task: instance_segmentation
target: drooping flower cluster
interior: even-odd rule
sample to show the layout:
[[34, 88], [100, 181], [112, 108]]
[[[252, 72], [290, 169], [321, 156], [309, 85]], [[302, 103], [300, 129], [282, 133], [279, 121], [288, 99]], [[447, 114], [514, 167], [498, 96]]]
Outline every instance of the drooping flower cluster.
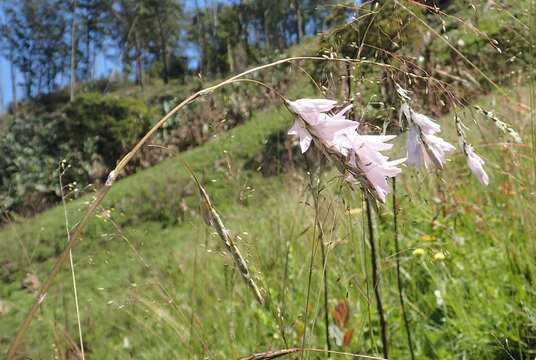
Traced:
[[[288, 134], [299, 138], [302, 153], [306, 152], [313, 142], [327, 156], [333, 160], [348, 182], [361, 185], [366, 193], [381, 202], [385, 202], [386, 196], [390, 191], [387, 179], [397, 176], [402, 170], [397, 166], [404, 163], [428, 169], [432, 165], [440, 169], [445, 167], [447, 154], [455, 150], [454, 146], [438, 136], [442, 128], [432, 118], [411, 109], [409, 92], [397, 85], [397, 90], [402, 102], [400, 110], [400, 121], [405, 120], [408, 126], [407, 158], [391, 160], [381, 152], [392, 148], [392, 144], [387, 142], [393, 139], [395, 135], [363, 135], [358, 132], [359, 122], [347, 119], [346, 115], [352, 106], [347, 106], [335, 113], [337, 101], [325, 99], [303, 99], [287, 102], [288, 109], [296, 115], [296, 119]], [[489, 185], [489, 178], [483, 167], [484, 161], [465, 140], [460, 120], [456, 117], [456, 126], [462, 150], [467, 159], [469, 167], [482, 184]]]
[[464, 152], [467, 157], [468, 165], [473, 173], [479, 180], [482, 184], [487, 186], [489, 183], [489, 178], [483, 167], [485, 163], [480, 156], [475, 153], [473, 149], [470, 145], [465, 144]]
[[446, 162], [446, 157], [447, 153], [455, 150], [455, 147], [436, 135], [441, 131], [440, 125], [436, 123], [426, 115], [415, 112], [405, 101], [400, 108], [400, 117], [404, 116], [408, 124], [409, 129], [407, 147], [407, 163], [414, 166], [427, 168], [432, 164], [441, 169], [443, 168]]
[[[409, 96], [409, 92], [401, 87], [397, 83], [397, 91], [402, 101], [400, 112], [400, 120], [404, 117], [408, 123], [409, 129], [407, 149], [407, 163], [415, 165], [419, 167], [423, 166], [427, 169], [431, 162], [440, 169], [444, 167], [446, 160], [446, 154], [454, 150], [454, 146], [444, 140], [436, 135], [441, 131], [440, 126], [427, 116], [413, 111], [409, 104], [411, 100]], [[475, 153], [471, 145], [467, 144], [465, 140], [464, 133], [460, 119], [455, 115], [456, 128], [460, 144], [463, 154], [467, 157], [468, 165], [473, 173], [483, 185], [489, 185], [489, 178], [483, 167], [485, 163], [480, 156]], [[514, 129], [507, 132], [517, 134]], [[493, 120], [497, 122], [501, 120]]]
[[478, 155], [474, 152], [473, 147], [466, 142], [462, 123], [458, 116], [455, 116], [456, 128], [459, 140], [459, 143], [463, 153], [467, 159], [468, 165], [473, 174], [477, 177], [482, 184], [487, 186], [489, 183], [489, 178], [483, 167], [485, 163], [483, 159]]
[[348, 106], [336, 113], [330, 113], [337, 105], [337, 101], [318, 99], [301, 99], [296, 101], [289, 101], [287, 105], [297, 118], [288, 133], [299, 137], [301, 150], [305, 152], [310, 146], [311, 142], [315, 142], [319, 149], [335, 161], [338, 166], [346, 175], [346, 180], [352, 183], [360, 183], [366, 192], [383, 203], [389, 190], [387, 178], [394, 177], [402, 171], [396, 166], [402, 163], [406, 159], [391, 161], [380, 152], [389, 149], [393, 146], [385, 142], [394, 138], [394, 136], [361, 135], [357, 131], [359, 123], [346, 118], [345, 115], [352, 106]]

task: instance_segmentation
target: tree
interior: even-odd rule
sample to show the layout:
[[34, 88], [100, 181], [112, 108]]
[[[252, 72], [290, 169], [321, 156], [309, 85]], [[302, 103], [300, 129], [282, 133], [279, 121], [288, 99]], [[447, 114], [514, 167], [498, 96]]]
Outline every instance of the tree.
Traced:
[[116, 0], [109, 3], [108, 10], [112, 18], [108, 20], [109, 28], [111, 36], [115, 41], [122, 54], [123, 70], [124, 74], [128, 76], [130, 72], [130, 64], [134, 58], [136, 66], [136, 83], [143, 88], [144, 82], [144, 74], [142, 54], [142, 41], [138, 24], [142, 7], [141, 0]]
[[156, 58], [161, 61], [163, 66], [162, 77], [166, 84], [169, 80], [169, 59], [170, 49], [176, 48], [178, 42], [180, 38], [180, 31], [182, 15], [182, 9], [179, 3], [174, 0], [145, 0], [142, 5], [147, 11], [147, 18], [140, 20], [148, 25], [145, 29], [147, 39], [156, 39], [157, 47]]
[[102, 49], [104, 40], [109, 33], [107, 23], [111, 18], [109, 13], [109, 9], [111, 5], [111, 0], [77, 0], [77, 11], [79, 39], [78, 44], [78, 68], [79, 72], [78, 76], [87, 80], [92, 80], [94, 77], [94, 72], [96, 52]]
[[69, 51], [65, 36], [67, 25], [65, 14], [65, 2], [57, 0], [44, 0], [36, 1], [25, 0], [15, 3], [10, 3], [3, 9], [8, 21], [2, 27], [2, 36], [7, 44], [8, 54], [12, 62], [21, 72], [23, 76], [23, 81], [27, 96], [32, 96], [35, 90], [40, 93], [45, 88], [50, 92], [55, 88], [57, 76], [65, 69], [65, 60]]
[[76, 57], [75, 50], [76, 50], [75, 46], [76, 42], [76, 15], [77, 1], [73, 0], [73, 4], [71, 26], [71, 46], [70, 79], [70, 102], [74, 101], [74, 88], [76, 80]]

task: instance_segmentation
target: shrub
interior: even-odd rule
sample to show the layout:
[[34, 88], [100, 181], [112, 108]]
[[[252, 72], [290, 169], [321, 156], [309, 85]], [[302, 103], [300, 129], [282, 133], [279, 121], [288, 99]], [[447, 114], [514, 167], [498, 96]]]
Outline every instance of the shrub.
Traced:
[[65, 173], [64, 183], [75, 182], [85, 184], [103, 180], [109, 170], [115, 166], [115, 161], [129, 149], [148, 129], [153, 112], [137, 99], [125, 98], [88, 93], [81, 96], [54, 115], [17, 118], [12, 122], [0, 144], [2, 155], [0, 162], [0, 201], [3, 209], [29, 215], [42, 210], [59, 199], [60, 194], [58, 176], [60, 162], [64, 160], [71, 166]]
[[108, 168], [114, 167], [116, 159], [126, 152], [142, 134], [148, 130], [151, 122], [152, 111], [148, 109], [142, 101], [132, 98], [122, 98], [91, 93], [81, 96], [66, 106], [63, 116], [58, 120], [58, 125], [61, 130], [60, 143], [69, 144], [69, 150], [77, 150], [85, 154], [87, 146], [96, 154], [100, 155]]

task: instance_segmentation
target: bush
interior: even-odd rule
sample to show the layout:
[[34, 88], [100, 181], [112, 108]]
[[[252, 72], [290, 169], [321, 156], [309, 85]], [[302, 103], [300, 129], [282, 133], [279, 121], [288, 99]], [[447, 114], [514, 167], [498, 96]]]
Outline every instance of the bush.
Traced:
[[93, 93], [89, 93], [81, 96], [66, 106], [64, 113], [58, 123], [61, 130], [61, 143], [68, 144], [69, 150], [77, 150], [84, 153], [88, 150], [102, 157], [104, 164], [109, 168], [113, 168], [118, 157], [122, 155], [148, 130], [151, 123], [152, 112], [139, 100], [132, 98], [121, 98], [113, 96], [106, 96]]
[[58, 178], [60, 162], [64, 160], [70, 166], [64, 175], [63, 184], [74, 182], [85, 184], [103, 180], [109, 170], [115, 166], [115, 161], [122, 155], [147, 131], [153, 114], [141, 101], [131, 98], [121, 98], [90, 93], [81, 96], [54, 115], [17, 118], [10, 125], [4, 138], [0, 140], [0, 150], [3, 156], [0, 160], [0, 199], [3, 210], [15, 211], [24, 215], [30, 215], [42, 210], [60, 198], [59, 182]]

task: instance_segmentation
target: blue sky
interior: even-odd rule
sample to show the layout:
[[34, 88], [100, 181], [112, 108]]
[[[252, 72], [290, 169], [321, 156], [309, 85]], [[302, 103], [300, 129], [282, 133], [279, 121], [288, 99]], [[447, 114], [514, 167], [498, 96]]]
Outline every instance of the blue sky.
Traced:
[[[4, 112], [9, 104], [12, 100], [12, 88], [10, 68], [9, 62], [5, 58], [0, 56], [0, 84], [3, 97], [3, 104], [1, 111]], [[113, 61], [114, 49], [109, 49], [110, 55], [108, 58], [103, 54], [98, 54], [96, 61], [96, 77], [100, 78], [108, 75], [115, 69], [120, 71], [121, 67], [119, 61]], [[19, 85], [17, 91], [17, 97], [19, 101], [24, 96], [24, 92]], [[16, 70], [16, 82], [20, 83], [22, 79], [20, 74]], [[67, 74], [63, 78], [67, 78], [68, 74]]]
[[[118, 50], [112, 45], [108, 44], [105, 48], [105, 53], [99, 53], [97, 56], [95, 69], [97, 78], [109, 76], [113, 70], [121, 70], [120, 56]], [[0, 89], [3, 96], [3, 100], [0, 104], [0, 112], [6, 111], [7, 106], [12, 100], [12, 89], [10, 69], [10, 65], [6, 58], [0, 55]], [[220, 3], [224, 2], [233, 3], [233, 0], [199, 0], [198, 2], [201, 7], [218, 2]], [[196, 50], [192, 46], [188, 46], [186, 50], [187, 56], [192, 59], [195, 59]], [[185, 0], [185, 10], [188, 11], [193, 9], [194, 0]], [[17, 99], [19, 100], [24, 97], [24, 91], [19, 85], [17, 88]], [[22, 75], [16, 72], [16, 83], [20, 84]], [[0, 6], [0, 21], [4, 21], [4, 16], [2, 6]], [[190, 61], [190, 66], [195, 66], [195, 61]], [[68, 74], [64, 74], [63, 78], [68, 80]]]
[[[97, 78], [108, 76], [115, 70], [121, 70], [120, 58], [118, 50], [112, 45], [108, 44], [105, 48], [105, 53], [100, 52], [97, 56], [95, 69]], [[9, 104], [12, 100], [12, 88], [9, 63], [5, 58], [0, 55], [0, 89], [3, 96], [3, 100], [0, 104], [0, 112], [4, 112]], [[191, 44], [186, 46], [186, 54], [190, 60], [190, 66], [195, 66], [196, 50]], [[222, 3], [233, 3], [237, 0], [199, 0], [198, 4], [202, 7], [209, 4]], [[194, 0], [185, 0], [184, 2], [186, 11], [193, 10]], [[19, 86], [17, 86], [17, 99], [19, 100], [24, 97], [24, 90]], [[16, 83], [20, 84], [22, 75], [16, 72]], [[0, 5], [0, 21], [4, 21], [4, 13]], [[63, 78], [68, 80], [68, 74], [64, 74]], [[360, 4], [360, 0], [356, 0], [356, 4]]]

